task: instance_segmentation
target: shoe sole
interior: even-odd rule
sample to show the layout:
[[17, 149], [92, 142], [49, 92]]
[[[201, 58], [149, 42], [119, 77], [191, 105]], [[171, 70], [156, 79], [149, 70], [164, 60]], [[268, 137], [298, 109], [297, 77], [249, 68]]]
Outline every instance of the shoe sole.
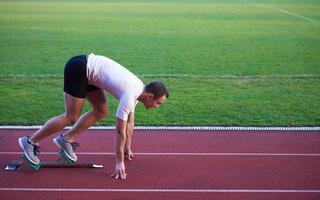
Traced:
[[24, 155], [26, 154], [23, 154], [23, 159], [27, 162], [28, 166], [32, 168], [34, 171], [38, 171], [41, 167], [41, 166], [40, 162], [39, 164], [35, 164], [31, 163], [29, 159]]
[[59, 153], [67, 163], [72, 164], [74, 164], [76, 161], [70, 159], [63, 149], [61, 149]]
[[72, 164], [76, 162], [76, 160], [71, 159], [59, 143], [58, 143], [56, 138], [54, 138], [53, 141], [56, 146], [60, 149], [60, 152], [59, 152], [62, 157], [69, 163]]
[[25, 152], [25, 150], [24, 146], [22, 142], [23, 139], [21, 138], [19, 138], [18, 141], [20, 147], [23, 151], [23, 155], [25, 159], [28, 163], [29, 164], [33, 165], [37, 166], [35, 165], [40, 165], [40, 161], [39, 163], [36, 163], [31, 159], [30, 158]]

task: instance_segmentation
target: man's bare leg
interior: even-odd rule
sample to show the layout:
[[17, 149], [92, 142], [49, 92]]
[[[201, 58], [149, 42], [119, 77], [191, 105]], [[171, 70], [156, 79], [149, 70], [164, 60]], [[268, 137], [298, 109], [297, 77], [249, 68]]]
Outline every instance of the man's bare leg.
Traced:
[[87, 98], [91, 105], [92, 105], [93, 109], [90, 111], [81, 116], [79, 120], [76, 123], [64, 136], [65, 140], [71, 142], [72, 142], [76, 139], [78, 135], [103, 118], [107, 115], [108, 111], [108, 106], [103, 92], [100, 88], [100, 90], [95, 90], [87, 94]]
[[66, 93], [64, 93], [65, 111], [65, 113], [61, 115], [54, 117], [49, 120], [37, 131], [31, 136], [29, 140], [35, 143], [37, 143], [41, 140], [61, 130], [65, 127], [77, 121], [81, 113], [81, 111], [85, 102], [85, 98], [80, 98], [74, 97]]

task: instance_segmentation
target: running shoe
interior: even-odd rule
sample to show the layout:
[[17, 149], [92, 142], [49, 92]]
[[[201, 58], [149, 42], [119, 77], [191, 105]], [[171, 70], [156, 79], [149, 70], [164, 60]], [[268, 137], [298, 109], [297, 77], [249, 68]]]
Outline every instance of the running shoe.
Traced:
[[38, 144], [31, 144], [29, 140], [29, 136], [25, 136], [18, 139], [19, 145], [23, 151], [23, 157], [27, 162], [30, 167], [35, 170], [38, 170], [40, 167], [40, 161], [37, 155], [38, 154], [40, 153], [40, 146], [39, 148]]
[[69, 142], [65, 141], [63, 135], [61, 135], [53, 139], [53, 141], [58, 148], [60, 148], [60, 153], [66, 161], [72, 164], [73, 163], [77, 161], [77, 157], [75, 153], [74, 152], [76, 151], [76, 147], [80, 145], [79, 144], [74, 142]]

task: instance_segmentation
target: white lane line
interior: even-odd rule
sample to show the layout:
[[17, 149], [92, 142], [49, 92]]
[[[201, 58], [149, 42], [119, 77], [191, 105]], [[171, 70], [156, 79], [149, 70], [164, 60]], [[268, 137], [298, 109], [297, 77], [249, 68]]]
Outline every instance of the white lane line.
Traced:
[[315, 20], [301, 15], [294, 13], [283, 9], [279, 9], [277, 10], [283, 13], [285, 13], [289, 15], [295, 16], [299, 18], [303, 19], [307, 21], [315, 23], [320, 24], [320, 21]]
[[[231, 127], [209, 126], [137, 126], [133, 129], [138, 130], [164, 130], [191, 131], [319, 131], [320, 134], [320, 127]], [[0, 126], [0, 131], [1, 129], [8, 130], [15, 130], [34, 129], [38, 129], [42, 127], [42, 126], [37, 125], [29, 126], [11, 126], [7, 125], [9, 126]], [[115, 126], [93, 126], [88, 129], [91, 130], [115, 130]], [[64, 129], [69, 129], [73, 127], [68, 126]]]
[[[225, 152], [217, 153], [196, 153], [180, 152], [172, 153], [168, 152], [160, 153], [155, 153], [157, 152], [152, 153], [148, 152], [150, 153], [134, 153], [134, 155], [151, 156], [292, 156], [313, 157], [320, 157], [320, 153], [223, 153]], [[77, 152], [77, 155], [114, 155], [114, 153], [112, 152]], [[18, 155], [22, 154], [22, 152], [0, 152], [0, 155]], [[41, 152], [41, 154], [48, 155], [56, 155], [60, 153], [55, 152]]]
[[288, 11], [284, 9], [278, 8], [271, 6], [263, 4], [256, 3], [248, 1], [244, 1], [245, 3], [256, 6], [261, 7], [262, 7], [278, 11], [284, 13], [288, 15], [294, 16], [304, 20], [318, 24], [320, 24], [320, 21], [306, 17], [302, 15], [292, 12]]
[[267, 189], [104, 189], [96, 188], [98, 189], [76, 188], [0, 188], [0, 191], [11, 191], [34, 192], [148, 192], [155, 193], [153, 192], [161, 193], [159, 192], [174, 193], [320, 193], [320, 190], [316, 189], [312, 190], [305, 190], [301, 189], [289, 190]]

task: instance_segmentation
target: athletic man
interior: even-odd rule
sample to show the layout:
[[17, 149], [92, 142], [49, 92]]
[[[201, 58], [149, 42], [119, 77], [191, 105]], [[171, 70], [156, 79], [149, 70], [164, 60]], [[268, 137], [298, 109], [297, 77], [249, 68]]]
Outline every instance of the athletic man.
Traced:
[[[64, 134], [53, 139], [54, 144], [60, 149], [60, 153], [68, 162], [72, 163], [77, 161], [77, 157], [75, 154], [77, 143], [74, 142], [79, 134], [103, 118], [108, 114], [108, 106], [103, 91], [108, 92], [120, 101], [116, 112], [115, 158], [116, 158], [115, 170], [111, 177], [118, 179], [126, 179], [127, 175], [125, 169], [124, 159], [132, 160], [133, 156], [131, 149], [131, 139], [134, 126], [134, 113], [135, 107], [138, 101], [142, 102], [147, 109], [159, 107], [169, 96], [167, 89], [161, 81], [154, 81], [144, 86], [141, 80], [128, 70], [116, 62], [106, 57], [92, 54], [88, 55], [81, 55], [71, 58], [66, 64], [64, 72], [64, 91], [65, 113], [49, 120], [38, 130], [32, 135], [19, 138], [19, 144], [23, 151], [24, 157], [31, 167], [36, 168], [40, 166], [40, 161], [37, 155], [39, 152], [39, 147], [38, 143], [43, 139], [61, 130], [68, 125], [74, 124], [73, 127]], [[85, 102], [86, 98], [92, 106], [92, 110], [80, 116], [81, 111]]]

